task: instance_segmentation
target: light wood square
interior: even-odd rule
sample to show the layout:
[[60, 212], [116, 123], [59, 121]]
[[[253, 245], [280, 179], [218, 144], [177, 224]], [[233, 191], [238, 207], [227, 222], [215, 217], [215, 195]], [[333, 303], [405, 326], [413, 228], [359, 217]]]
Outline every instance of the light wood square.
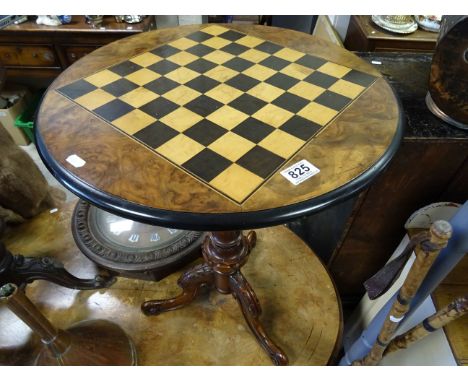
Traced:
[[256, 145], [254, 143], [232, 132], [228, 132], [209, 145], [208, 147], [222, 156], [234, 162], [236, 161], [244, 155]]
[[274, 86], [269, 84], [263, 82], [250, 89], [247, 93], [267, 102], [271, 102], [285, 92], [285, 91]]
[[277, 129], [270, 134], [258, 144], [260, 146], [284, 158], [288, 158], [296, 152], [304, 145], [304, 141], [289, 134], [281, 130]]
[[111, 101], [116, 98], [116, 97], [108, 93], [101, 89], [97, 89], [84, 95], [76, 99], [75, 98], [75, 102], [88, 109], [93, 110]]
[[138, 108], [147, 103], [159, 97], [159, 95], [142, 87], [139, 87], [125, 94], [118, 98], [121, 100], [136, 108]]
[[262, 178], [234, 163], [212, 180], [209, 184], [238, 202], [241, 202], [261, 184], [263, 180]]
[[279, 107], [272, 104], [268, 104], [262, 108], [252, 115], [255, 118], [265, 123], [274, 127], [279, 127], [292, 117], [294, 114], [284, 109]]
[[312, 101], [325, 91], [326, 89], [320, 87], [306, 82], [301, 81], [288, 90], [288, 92], [309, 100], [310, 101]]
[[175, 54], [166, 59], [181, 66], [187, 65], [188, 64], [198, 59], [198, 57], [190, 53], [183, 51], [180, 52]]
[[198, 43], [190, 39], [184, 37], [175, 41], [166, 44], [181, 50], [185, 50], [194, 46], [198, 44]]
[[142, 86], [160, 77], [161, 77], [161, 75], [155, 72], [145, 68], [143, 68], [124, 77], [127, 79], [135, 83], [140, 86]]
[[264, 52], [254, 49], [249, 49], [238, 56], [246, 60], [257, 63], [264, 60], [266, 58], [270, 56], [270, 55]]
[[341, 65], [336, 64], [331, 62], [328, 62], [323, 65], [317, 69], [319, 71], [323, 73], [327, 74], [331, 76], [340, 78], [347, 74], [347, 73], [351, 71], [351, 69]]
[[329, 89], [330, 90], [334, 92], [345, 96], [349, 98], [353, 99], [359, 95], [365, 88], [364, 87], [350, 82], [342, 79], [340, 79], [332, 85]]
[[106, 69], [106, 70], [101, 71], [94, 74], [85, 78], [84, 79], [88, 82], [98, 87], [102, 87], [112, 82], [119, 80], [121, 77], [115, 73], [112, 72]]
[[264, 42], [265, 42], [265, 40], [252, 36], [246, 36], [236, 41], [236, 43], [252, 48]]
[[287, 75], [297, 79], [302, 80], [314, 72], [314, 70], [298, 64], [294, 63], [292, 63], [281, 70], [280, 72]]
[[213, 37], [213, 38], [203, 41], [202, 44], [211, 47], [215, 49], [219, 49], [231, 43], [231, 41], [218, 37]]
[[215, 50], [204, 56], [202, 57], [205, 59], [212, 62], [217, 64], [220, 65], [227, 61], [228, 61], [235, 57], [235, 56], [229, 53], [219, 50]]
[[228, 130], [230, 130], [235, 127], [243, 121], [248, 118], [248, 115], [233, 108], [229, 106], [225, 105], [220, 108], [209, 115], [207, 119], [216, 124]]
[[243, 71], [243, 74], [247, 75], [258, 80], [263, 81], [269, 78], [278, 72], [274, 70], [259, 64], [256, 64]]
[[111, 123], [125, 132], [131, 135], [150, 125], [152, 123], [156, 121], [156, 119], [140, 110], [136, 109], [113, 121]]
[[202, 145], [188, 137], [182, 134], [179, 134], [167, 142], [156, 149], [156, 151], [178, 165], [180, 165], [184, 163], [193, 157], [204, 149]]
[[201, 116], [183, 107], [180, 107], [171, 113], [165, 116], [160, 120], [168, 126], [180, 132], [182, 132], [186, 130], [192, 126], [196, 123], [203, 119]]
[[332, 109], [314, 102], [307, 105], [301, 110], [297, 114], [300, 116], [318, 124], [324, 126], [334, 118], [338, 113], [338, 112]]
[[301, 57], [305, 56], [305, 54], [301, 52], [288, 48], [284, 48], [274, 53], [274, 56], [281, 58], [288, 61], [294, 62], [301, 58]]
[[201, 74], [185, 67], [181, 67], [165, 75], [165, 77], [166, 77], [178, 83], [183, 84], [199, 76]]
[[243, 92], [237, 89], [225, 84], [221, 84], [204, 94], [214, 99], [225, 104], [226, 104], [232, 101], [237, 98], [243, 94]]
[[141, 66], [146, 67], [151, 65], [162, 60], [162, 58], [150, 52], [147, 52], [132, 58], [128, 61], [131, 61]]
[[195, 90], [182, 85], [164, 94], [164, 98], [168, 99], [173, 102], [181, 106], [182, 106], [196, 98], [202, 94]]
[[203, 32], [216, 36], [226, 32], [230, 30], [226, 28], [216, 25], [212, 25], [200, 30]]
[[238, 72], [226, 67], [220, 65], [204, 73], [204, 75], [220, 82], [224, 82], [239, 74]]

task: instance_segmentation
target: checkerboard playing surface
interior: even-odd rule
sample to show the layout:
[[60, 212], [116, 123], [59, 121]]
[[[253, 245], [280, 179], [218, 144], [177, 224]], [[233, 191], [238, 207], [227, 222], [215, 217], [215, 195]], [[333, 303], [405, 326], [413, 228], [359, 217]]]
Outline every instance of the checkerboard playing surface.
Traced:
[[57, 91], [157, 153], [237, 203], [242, 203], [289, 159], [376, 80], [374, 76], [252, 36], [216, 25], [212, 25], [61, 87]]

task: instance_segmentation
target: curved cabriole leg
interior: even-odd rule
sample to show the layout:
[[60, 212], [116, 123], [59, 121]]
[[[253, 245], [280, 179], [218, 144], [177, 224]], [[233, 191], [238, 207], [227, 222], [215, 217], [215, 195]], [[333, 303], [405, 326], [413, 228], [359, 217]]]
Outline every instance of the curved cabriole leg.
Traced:
[[268, 354], [276, 366], [277, 365], [288, 365], [288, 359], [284, 351], [277, 346], [267, 335], [262, 325], [259, 320], [261, 313], [261, 306], [252, 288], [240, 271], [230, 276], [230, 280], [231, 292], [238, 302], [245, 318], [250, 328], [262, 347]]
[[178, 280], [178, 284], [183, 290], [181, 294], [174, 298], [163, 300], [152, 300], [143, 303], [141, 307], [142, 310], [145, 315], [156, 315], [164, 312], [182, 308], [194, 300], [199, 293], [202, 286], [207, 284], [212, 285], [213, 283], [213, 272], [212, 268], [205, 264], [200, 264], [185, 272]]
[[102, 274], [98, 275], [93, 279], [83, 279], [75, 277], [64, 268], [63, 264], [54, 258], [46, 256], [44, 257], [27, 257], [20, 255], [13, 255], [0, 242], [0, 281], [2, 284], [9, 283], [13, 283], [19, 286], [23, 286], [36, 280], [45, 280], [67, 288], [83, 290], [90, 290], [110, 287], [116, 280], [114, 276], [110, 274]]

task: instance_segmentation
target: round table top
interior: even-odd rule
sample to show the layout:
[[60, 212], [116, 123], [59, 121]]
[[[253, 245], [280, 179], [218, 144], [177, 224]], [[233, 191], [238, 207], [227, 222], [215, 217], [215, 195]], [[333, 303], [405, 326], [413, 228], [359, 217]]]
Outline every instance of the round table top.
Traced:
[[53, 174], [66, 186], [82, 198], [114, 213], [151, 224], [197, 230], [217, 230], [252, 228], [279, 224], [318, 210], [352, 195], [370, 182], [387, 164], [397, 149], [402, 135], [401, 113], [398, 100], [389, 85], [377, 70], [348, 51], [304, 33], [265, 26], [207, 24], [151, 31], [114, 42], [91, 53], [74, 64], [57, 78], [45, 94], [36, 121], [36, 141], [40, 155]]

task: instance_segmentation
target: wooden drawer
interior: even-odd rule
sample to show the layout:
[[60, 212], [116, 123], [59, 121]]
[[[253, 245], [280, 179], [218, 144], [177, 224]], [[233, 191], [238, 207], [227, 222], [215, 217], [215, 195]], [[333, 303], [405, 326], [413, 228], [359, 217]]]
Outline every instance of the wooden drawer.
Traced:
[[52, 47], [51, 46], [37, 45], [0, 45], [0, 61], [4, 66], [29, 67], [55, 67], [59, 66], [57, 58]]
[[93, 51], [99, 47], [100, 46], [63, 46], [63, 49], [65, 53], [67, 64], [67, 66], [72, 64], [89, 53]]

